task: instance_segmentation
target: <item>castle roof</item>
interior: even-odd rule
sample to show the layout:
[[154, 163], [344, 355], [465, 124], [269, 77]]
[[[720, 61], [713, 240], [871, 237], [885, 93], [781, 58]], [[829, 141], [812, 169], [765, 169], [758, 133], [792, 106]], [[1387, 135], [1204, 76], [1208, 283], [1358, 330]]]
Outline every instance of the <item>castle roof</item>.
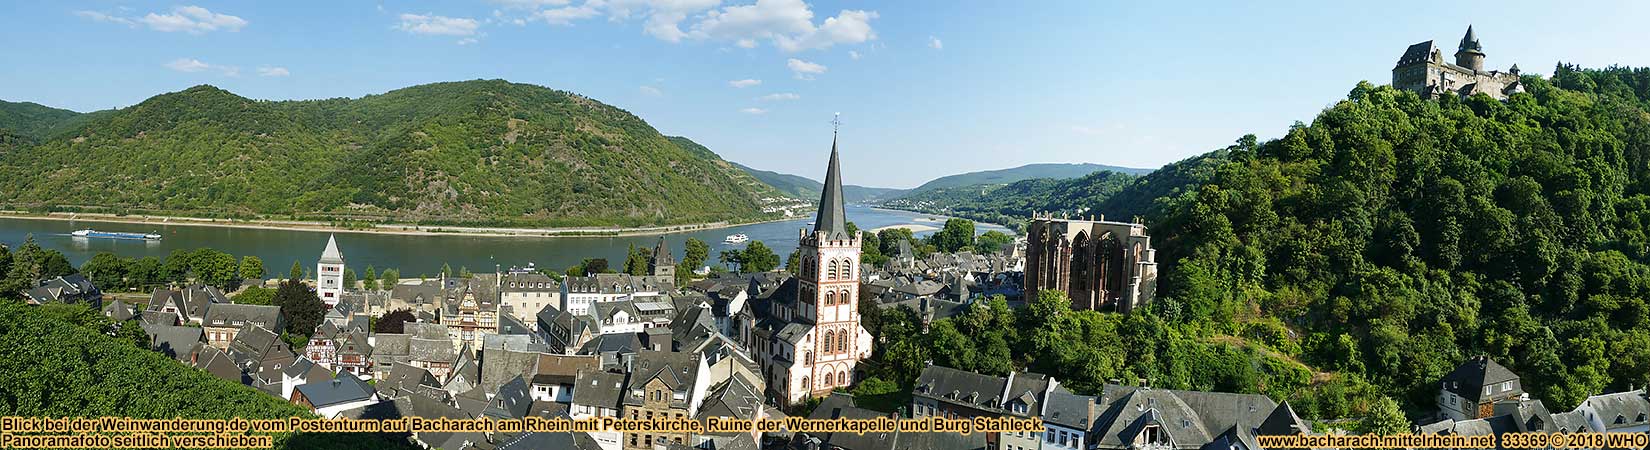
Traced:
[[326, 264], [344, 264], [343, 256], [339, 250], [333, 235], [329, 235], [329, 239], [320, 259], [320, 262]]
[[1434, 41], [1429, 40], [1420, 43], [1414, 44], [1408, 47], [1396, 64], [1396, 67], [1402, 67], [1407, 65], [1426, 62], [1430, 57], [1434, 50]]
[[1470, 24], [1469, 27], [1459, 44], [1459, 51], [1466, 52], [1471, 52], [1482, 53], [1482, 47], [1480, 41], [1476, 36], [1472, 26]]
[[675, 262], [665, 238], [661, 236], [658, 241], [652, 255], [652, 262], [655, 267], [662, 266], [674, 266]]
[[845, 240], [850, 238], [846, 230], [844, 203], [839, 166], [839, 159], [836, 139], [834, 135], [830, 159], [816, 218], [814, 232], [826, 233], [825, 240]]

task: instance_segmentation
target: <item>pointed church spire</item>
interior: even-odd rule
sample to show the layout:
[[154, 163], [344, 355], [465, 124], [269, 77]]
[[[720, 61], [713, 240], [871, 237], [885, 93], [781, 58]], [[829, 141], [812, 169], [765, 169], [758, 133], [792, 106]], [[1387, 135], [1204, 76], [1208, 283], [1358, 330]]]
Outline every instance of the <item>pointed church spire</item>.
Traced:
[[[826, 234], [825, 239], [834, 240], [849, 239], [845, 221], [844, 203], [841, 183], [837, 145], [836, 131], [833, 129], [833, 140], [829, 164], [815, 221], [815, 232], [822, 232]], [[833, 124], [838, 123], [833, 119]]]
[[340, 264], [344, 263], [343, 256], [339, 250], [333, 235], [329, 235], [328, 242], [321, 256], [320, 263], [335, 264]]

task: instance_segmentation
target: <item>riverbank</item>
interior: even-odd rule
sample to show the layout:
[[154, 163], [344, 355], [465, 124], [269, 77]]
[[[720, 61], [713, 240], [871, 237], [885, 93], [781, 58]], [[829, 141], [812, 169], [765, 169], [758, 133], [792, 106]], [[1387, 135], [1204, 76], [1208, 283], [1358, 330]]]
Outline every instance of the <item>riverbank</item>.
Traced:
[[535, 228], [439, 226], [425, 226], [405, 224], [374, 224], [366, 228], [339, 227], [325, 222], [219, 219], [173, 216], [137, 215], [120, 215], [96, 213], [54, 213], [40, 214], [17, 211], [0, 211], [0, 218], [35, 220], [76, 221], [169, 226], [190, 226], [344, 233], [426, 236], [526, 237], [531, 238], [647, 236], [718, 229], [757, 224], [798, 220], [803, 217], [791, 217], [749, 222], [721, 222], [649, 227], [591, 227]]

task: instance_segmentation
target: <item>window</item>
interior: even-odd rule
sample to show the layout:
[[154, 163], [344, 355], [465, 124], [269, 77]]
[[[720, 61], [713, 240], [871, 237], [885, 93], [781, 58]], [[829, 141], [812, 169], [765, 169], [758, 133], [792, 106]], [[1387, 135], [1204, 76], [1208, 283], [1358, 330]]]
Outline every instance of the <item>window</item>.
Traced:
[[828, 291], [825, 296], [824, 306], [831, 306], [835, 304], [836, 300], [836, 293], [833, 291]]
[[[1056, 443], [1056, 434], [1053, 432], [1048, 432], [1045, 437], [1046, 443]], [[1062, 431], [1061, 434], [1065, 434]]]
[[827, 273], [827, 280], [833, 280], [837, 279], [838, 263], [834, 260], [829, 262]]
[[840, 371], [837, 375], [837, 385], [846, 385], [846, 379], [844, 371]]
[[1485, 386], [1484, 389], [1484, 394], [1487, 395], [1491, 395], [1492, 393], [1492, 386]]
[[1511, 381], [1507, 381], [1502, 383], [1501, 387], [1501, 391], [1503, 392], [1507, 392], [1511, 390], [1512, 388], [1512, 383]]
[[827, 331], [825, 334], [823, 341], [823, 347], [826, 352], [831, 351], [833, 338], [833, 332]]

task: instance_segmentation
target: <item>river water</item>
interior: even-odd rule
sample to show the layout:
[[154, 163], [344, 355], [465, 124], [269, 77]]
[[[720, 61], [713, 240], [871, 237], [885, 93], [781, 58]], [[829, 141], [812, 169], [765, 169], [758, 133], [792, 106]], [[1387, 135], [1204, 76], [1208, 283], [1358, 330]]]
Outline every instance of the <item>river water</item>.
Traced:
[[[175, 249], [215, 248], [236, 256], [253, 255], [262, 259], [270, 275], [284, 274], [295, 260], [312, 270], [327, 240], [328, 232], [180, 225], [131, 224], [111, 222], [0, 218], [0, 243], [15, 247], [31, 234], [42, 247], [61, 251], [77, 266], [101, 251], [129, 257], [153, 256], [163, 258]], [[403, 277], [437, 273], [445, 262], [456, 271], [463, 266], [477, 272], [530, 264], [563, 269], [592, 257], [607, 258], [613, 268], [622, 267], [629, 245], [650, 248], [660, 239], [658, 235], [613, 237], [498, 237], [451, 235], [401, 235], [339, 232], [336, 239], [349, 267], [361, 274], [369, 264], [379, 269], [398, 268]], [[719, 251], [745, 246], [722, 243], [727, 235], [742, 233], [769, 246], [783, 258], [797, 246], [799, 229], [810, 228], [811, 217], [800, 219], [663, 235], [679, 261], [687, 238], [694, 237], [711, 245], [709, 264], [715, 264]], [[942, 227], [945, 217], [848, 205], [847, 218], [864, 230], [892, 225], [913, 224]], [[154, 232], [165, 236], [161, 241], [74, 238], [68, 233], [88, 227], [103, 231]], [[976, 233], [994, 230], [1012, 233], [996, 225], [976, 224]], [[933, 231], [914, 233], [920, 237]]]

